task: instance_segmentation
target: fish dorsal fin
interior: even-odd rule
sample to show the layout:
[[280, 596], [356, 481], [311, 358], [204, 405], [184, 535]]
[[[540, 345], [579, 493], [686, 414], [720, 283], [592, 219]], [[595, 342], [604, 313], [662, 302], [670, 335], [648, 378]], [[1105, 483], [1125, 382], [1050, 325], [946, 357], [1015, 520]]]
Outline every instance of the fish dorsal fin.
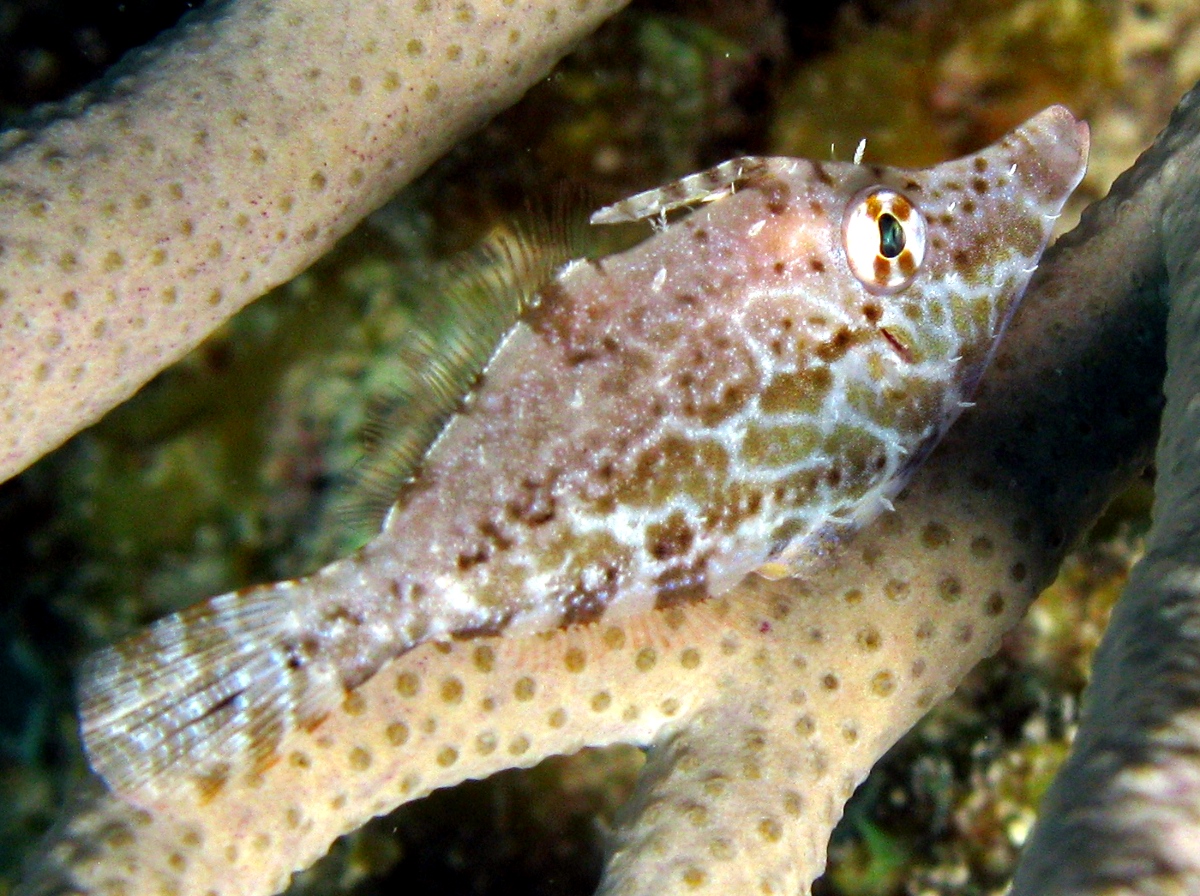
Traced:
[[704, 171], [689, 175], [667, 184], [634, 195], [598, 210], [590, 218], [592, 225], [628, 223], [647, 219], [664, 218], [671, 212], [691, 206], [714, 201], [732, 194], [743, 184], [757, 176], [764, 168], [766, 160], [760, 157], [747, 156], [728, 160]]
[[435, 282], [436, 299], [427, 304], [400, 346], [401, 381], [394, 393], [377, 401], [364, 435], [364, 455], [354, 471], [354, 481], [342, 505], [342, 515], [358, 530], [376, 532], [407, 481], [411, 480], [427, 451], [468, 396], [501, 341], [560, 268], [573, 259], [588, 254], [588, 213], [593, 206], [584, 189], [571, 186], [560, 188], [544, 201], [527, 203], [524, 212], [493, 229], [478, 246], [450, 260]]

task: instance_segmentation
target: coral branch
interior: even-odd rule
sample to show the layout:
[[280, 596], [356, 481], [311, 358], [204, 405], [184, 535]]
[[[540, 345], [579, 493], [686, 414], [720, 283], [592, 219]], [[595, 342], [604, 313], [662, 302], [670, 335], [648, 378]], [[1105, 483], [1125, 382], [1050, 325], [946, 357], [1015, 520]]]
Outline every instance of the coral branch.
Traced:
[[1200, 171], [1196, 164], [1200, 125], [1200, 90], [1193, 90], [1179, 105], [1167, 130], [1137, 164], [1138, 176], [1119, 180], [1107, 205], [1117, 210], [1106, 221], [1110, 257], [1126, 258], [1135, 268], [1158, 267], [1139, 286], [1149, 296], [1160, 290], [1170, 303], [1163, 431], [1158, 448], [1154, 519], [1144, 559], [1136, 566], [1096, 656], [1093, 677], [1073, 753], [1046, 798], [1039, 821], [1015, 879], [1014, 894], [1061, 894], [1197, 892], [1200, 887], [1200, 733], [1197, 722], [1200, 705], [1200, 581], [1197, 577], [1196, 497], [1200, 489], [1196, 398], [1200, 385], [1200, 270], [1195, 253], [1200, 224]]
[[49, 124], [0, 135], [0, 480], [7, 478], [121, 401], [247, 303], [304, 268], [359, 220], [465, 134], [517, 98], [581, 38], [626, 0], [472, 0], [362, 0], [351, 5], [279, 1], [213, 2], [154, 44], [123, 62], [97, 86], [70, 101]]

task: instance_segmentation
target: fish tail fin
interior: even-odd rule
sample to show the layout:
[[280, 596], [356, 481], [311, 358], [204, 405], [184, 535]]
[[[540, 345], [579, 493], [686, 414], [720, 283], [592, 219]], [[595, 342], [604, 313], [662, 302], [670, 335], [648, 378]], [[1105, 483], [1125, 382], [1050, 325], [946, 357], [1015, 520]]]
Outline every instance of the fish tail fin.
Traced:
[[80, 674], [80, 720], [84, 747], [92, 767], [116, 793], [126, 796], [162, 794], [188, 779], [218, 784], [235, 772], [269, 765], [284, 734], [297, 726], [315, 726], [345, 693], [336, 669], [317, 661], [293, 611], [296, 583], [285, 582], [222, 594], [155, 622], [144, 631], [85, 660]]

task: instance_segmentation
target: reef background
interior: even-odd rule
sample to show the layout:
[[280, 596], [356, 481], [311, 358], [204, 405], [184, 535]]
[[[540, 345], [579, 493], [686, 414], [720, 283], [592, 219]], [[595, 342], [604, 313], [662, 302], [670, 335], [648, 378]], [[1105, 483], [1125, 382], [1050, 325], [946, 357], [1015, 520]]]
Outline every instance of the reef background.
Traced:
[[[437, 317], [438, 271], [447, 259], [561, 181], [583, 184], [603, 202], [741, 154], [767, 153], [848, 159], [863, 136], [869, 161], [928, 165], [981, 147], [1051, 102], [1065, 102], [1094, 129], [1091, 169], [1065, 225], [1147, 146], [1181, 93], [1200, 77], [1200, 14], [1188, 0], [903, 0], [849, 0], [799, 14], [785, 1], [638, 2], [605, 26], [529, 95], [380, 210], [309, 271], [254, 304], [130, 402], [0, 489], [0, 777], [0, 896], [7, 896], [26, 855], [84, 771], [75, 728], [71, 671], [89, 651], [168, 611], [231, 588], [308, 571], [359, 544], [366, 533], [345, 521], [342, 498], [372, 407], [405, 385], [397, 348], [415, 320], [450, 338], [454, 323]], [[1116, 503], [1001, 649], [889, 754], [855, 796], [833, 840], [830, 870], [816, 887], [821, 894], [982, 894], [1002, 891], [1041, 796], [1073, 733], [1089, 658], [1147, 525], [1149, 479]], [[599, 875], [604, 833], [641, 763], [638, 750], [619, 748], [560, 758], [441, 792], [375, 821], [298, 879], [295, 887], [315, 893], [590, 894]], [[14, 122], [33, 104], [62, 98], [197, 4], [174, 0], [126, 2], [0, 1], [0, 115]]]

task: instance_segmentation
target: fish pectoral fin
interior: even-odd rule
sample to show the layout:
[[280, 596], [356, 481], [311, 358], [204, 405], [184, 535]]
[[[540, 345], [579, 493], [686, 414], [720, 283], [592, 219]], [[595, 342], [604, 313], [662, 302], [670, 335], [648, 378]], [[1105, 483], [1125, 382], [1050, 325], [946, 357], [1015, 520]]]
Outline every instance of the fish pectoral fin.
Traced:
[[159, 620], [137, 636], [88, 657], [81, 670], [80, 711], [82, 741], [91, 766], [116, 794], [138, 801], [154, 799], [188, 781], [196, 782], [202, 796], [236, 773], [261, 769], [270, 763], [283, 736], [295, 727], [315, 725], [335, 707], [345, 691], [334, 669], [310, 661], [304, 639], [297, 634], [285, 583], [223, 594]]

